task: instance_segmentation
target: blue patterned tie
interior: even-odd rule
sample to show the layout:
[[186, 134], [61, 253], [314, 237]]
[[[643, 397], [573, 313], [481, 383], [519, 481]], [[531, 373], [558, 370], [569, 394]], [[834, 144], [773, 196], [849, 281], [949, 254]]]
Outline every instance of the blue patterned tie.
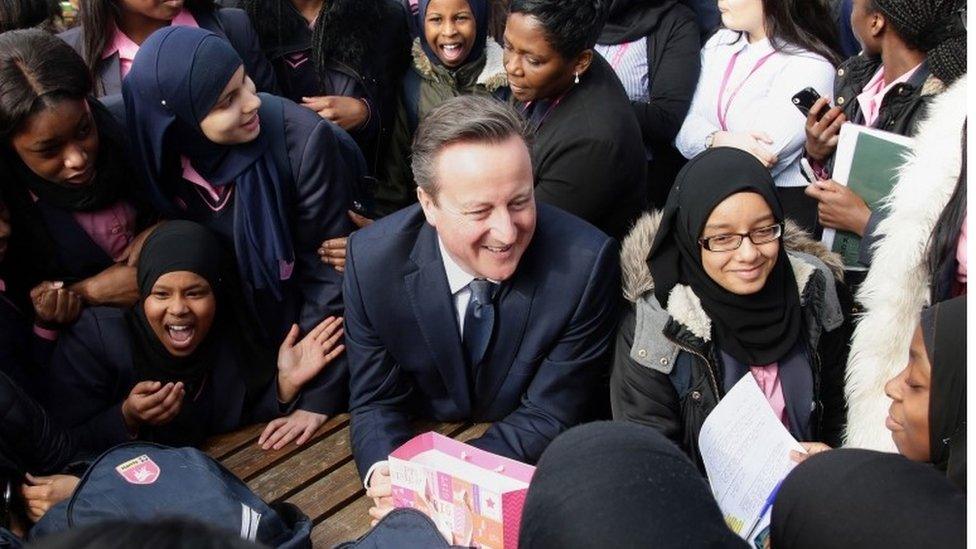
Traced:
[[465, 314], [463, 329], [463, 344], [468, 364], [469, 371], [474, 379], [474, 373], [483, 360], [491, 338], [495, 315], [493, 298], [497, 285], [487, 280], [481, 279], [475, 279], [468, 284], [471, 294]]

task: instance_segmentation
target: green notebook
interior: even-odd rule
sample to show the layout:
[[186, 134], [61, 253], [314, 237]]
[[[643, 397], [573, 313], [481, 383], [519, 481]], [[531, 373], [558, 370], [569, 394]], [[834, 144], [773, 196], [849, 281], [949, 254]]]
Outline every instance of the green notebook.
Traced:
[[[897, 181], [898, 171], [913, 143], [911, 138], [849, 123], [842, 127], [835, 160], [833, 177], [839, 184], [845, 184], [863, 199], [872, 211], [876, 210]], [[824, 243], [829, 245], [833, 251], [841, 255], [846, 268], [853, 270], [865, 270], [866, 266], [858, 261], [862, 239], [853, 233], [826, 229], [823, 236]]]

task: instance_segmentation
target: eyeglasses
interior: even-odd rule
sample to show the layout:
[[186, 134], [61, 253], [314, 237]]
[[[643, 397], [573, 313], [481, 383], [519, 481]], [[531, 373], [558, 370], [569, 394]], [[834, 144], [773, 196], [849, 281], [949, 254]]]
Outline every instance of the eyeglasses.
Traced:
[[758, 245], [768, 243], [777, 240], [782, 236], [783, 230], [783, 223], [777, 223], [777, 224], [757, 229], [747, 233], [735, 233], [723, 234], [705, 238], [701, 238], [697, 241], [704, 249], [714, 252], [724, 252], [733, 251], [739, 248], [743, 241], [744, 237], [748, 237], [754, 245]]

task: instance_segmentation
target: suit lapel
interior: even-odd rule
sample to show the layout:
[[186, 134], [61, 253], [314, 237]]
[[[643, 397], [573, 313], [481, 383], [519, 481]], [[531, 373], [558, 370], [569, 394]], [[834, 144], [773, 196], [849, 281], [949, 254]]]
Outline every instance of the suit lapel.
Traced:
[[492, 342], [488, 352], [490, 356], [477, 371], [476, 394], [483, 396], [474, 403], [478, 409], [482, 409], [491, 403], [500, 389], [516, 358], [530, 311], [535, 289], [533, 276], [521, 276], [517, 274], [510, 283], [504, 284], [496, 303], [496, 321]]
[[405, 287], [419, 327], [450, 394], [462, 414], [469, 415], [471, 411], [471, 400], [466, 368], [461, 343], [455, 308], [437, 243], [436, 233], [432, 227], [425, 223], [418, 234], [417, 241], [410, 257], [418, 268], [404, 275]]

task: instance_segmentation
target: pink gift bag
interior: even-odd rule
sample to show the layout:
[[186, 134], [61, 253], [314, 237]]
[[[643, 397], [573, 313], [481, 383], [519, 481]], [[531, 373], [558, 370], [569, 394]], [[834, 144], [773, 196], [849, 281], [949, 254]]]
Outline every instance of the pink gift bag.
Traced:
[[513, 549], [517, 547], [522, 508], [527, 490], [535, 468], [526, 464], [485, 451], [434, 432], [429, 432], [415, 437], [393, 452], [389, 458], [394, 506], [417, 509], [428, 515], [451, 544], [489, 549]]

